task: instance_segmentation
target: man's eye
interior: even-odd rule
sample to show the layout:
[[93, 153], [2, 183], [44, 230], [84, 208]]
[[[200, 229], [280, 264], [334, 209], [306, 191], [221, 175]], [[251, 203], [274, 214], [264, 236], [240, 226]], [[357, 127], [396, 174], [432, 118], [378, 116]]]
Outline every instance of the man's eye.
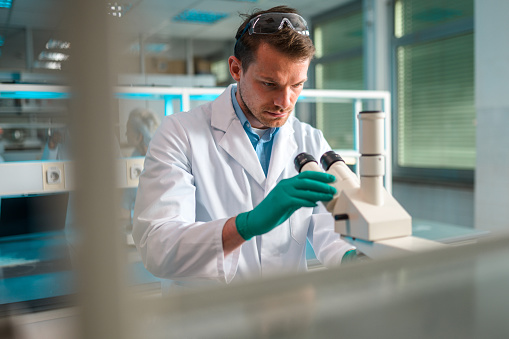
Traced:
[[263, 82], [263, 85], [267, 87], [273, 87], [276, 86], [272, 83], [267, 82]]

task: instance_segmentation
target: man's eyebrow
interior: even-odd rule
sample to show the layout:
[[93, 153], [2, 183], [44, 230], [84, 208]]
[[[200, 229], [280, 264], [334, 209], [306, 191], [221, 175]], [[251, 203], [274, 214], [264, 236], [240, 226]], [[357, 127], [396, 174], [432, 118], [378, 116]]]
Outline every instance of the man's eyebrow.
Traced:
[[[278, 82], [274, 79], [269, 76], [261, 76], [260, 75], [259, 80], [267, 82], [275, 83], [277, 84]], [[307, 77], [295, 83], [298, 84], [303, 83], [307, 81], [308, 79], [308, 77]]]
[[261, 75], [259, 77], [260, 80], [268, 82], [272, 82], [276, 83], [277, 81], [269, 76], [265, 76]]

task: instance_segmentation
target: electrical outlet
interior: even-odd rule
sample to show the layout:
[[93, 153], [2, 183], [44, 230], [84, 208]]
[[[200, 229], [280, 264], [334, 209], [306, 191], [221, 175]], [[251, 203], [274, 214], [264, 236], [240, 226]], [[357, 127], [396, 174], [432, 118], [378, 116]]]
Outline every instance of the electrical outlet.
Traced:
[[60, 191], [65, 190], [65, 179], [64, 162], [44, 162], [43, 165], [43, 187], [44, 191]]
[[46, 174], [46, 183], [49, 185], [57, 185], [61, 183], [62, 181], [62, 172], [59, 167], [54, 166], [47, 169]]
[[127, 168], [127, 187], [136, 187], [138, 186], [139, 178], [143, 170], [144, 166], [144, 158], [139, 157], [141, 158], [131, 158], [127, 159], [127, 164], [126, 162]]
[[141, 164], [135, 163], [137, 164], [132, 164], [130, 168], [130, 179], [133, 180], [138, 180], [140, 175], [143, 169], [143, 167]]

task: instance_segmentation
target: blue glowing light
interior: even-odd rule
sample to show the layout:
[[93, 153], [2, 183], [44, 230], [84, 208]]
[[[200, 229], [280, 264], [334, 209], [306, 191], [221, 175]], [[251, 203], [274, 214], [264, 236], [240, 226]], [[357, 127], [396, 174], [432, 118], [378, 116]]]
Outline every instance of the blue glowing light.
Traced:
[[173, 94], [168, 94], [146, 93], [116, 93], [115, 95], [117, 99], [139, 100], [166, 100], [181, 99], [182, 96], [179, 94], [171, 95]]
[[201, 101], [213, 101], [219, 97], [219, 94], [204, 94], [200, 95], [192, 95], [190, 96], [190, 100]]
[[8, 91], [10, 92], [4, 91], [6, 92], [0, 92], [0, 98], [3, 99], [7, 98], [12, 99], [67, 99], [70, 97], [69, 93], [59, 92], [38, 92], [16, 91]]
[[157, 94], [145, 93], [116, 93], [116, 97], [120, 99], [142, 100], [150, 100], [148, 99], [155, 100], [162, 99], [161, 95]]
[[182, 12], [173, 18], [173, 21], [179, 21], [196, 23], [207, 24], [212, 24], [227, 17], [229, 13], [219, 12], [214, 12], [202, 11], [191, 9], [189, 9]]
[[11, 8], [12, 4], [12, 0], [0, 0], [0, 8]]

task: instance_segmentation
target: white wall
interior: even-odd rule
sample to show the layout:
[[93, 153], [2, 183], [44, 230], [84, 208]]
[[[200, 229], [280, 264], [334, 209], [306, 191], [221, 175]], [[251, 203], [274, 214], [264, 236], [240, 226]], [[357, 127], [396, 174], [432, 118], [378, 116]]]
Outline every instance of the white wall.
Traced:
[[393, 195], [414, 219], [428, 220], [446, 224], [470, 228], [474, 228], [474, 193], [472, 188], [464, 187], [450, 187], [438, 185], [418, 184], [394, 181], [393, 184]]
[[477, 115], [477, 139], [476, 144], [477, 154], [475, 184], [475, 227], [480, 229], [501, 230], [509, 230], [509, 40], [507, 36], [509, 29], [509, 21], [506, 16], [509, 11], [509, 1], [501, 0], [475, 0], [475, 70], [476, 86], [475, 90]]

